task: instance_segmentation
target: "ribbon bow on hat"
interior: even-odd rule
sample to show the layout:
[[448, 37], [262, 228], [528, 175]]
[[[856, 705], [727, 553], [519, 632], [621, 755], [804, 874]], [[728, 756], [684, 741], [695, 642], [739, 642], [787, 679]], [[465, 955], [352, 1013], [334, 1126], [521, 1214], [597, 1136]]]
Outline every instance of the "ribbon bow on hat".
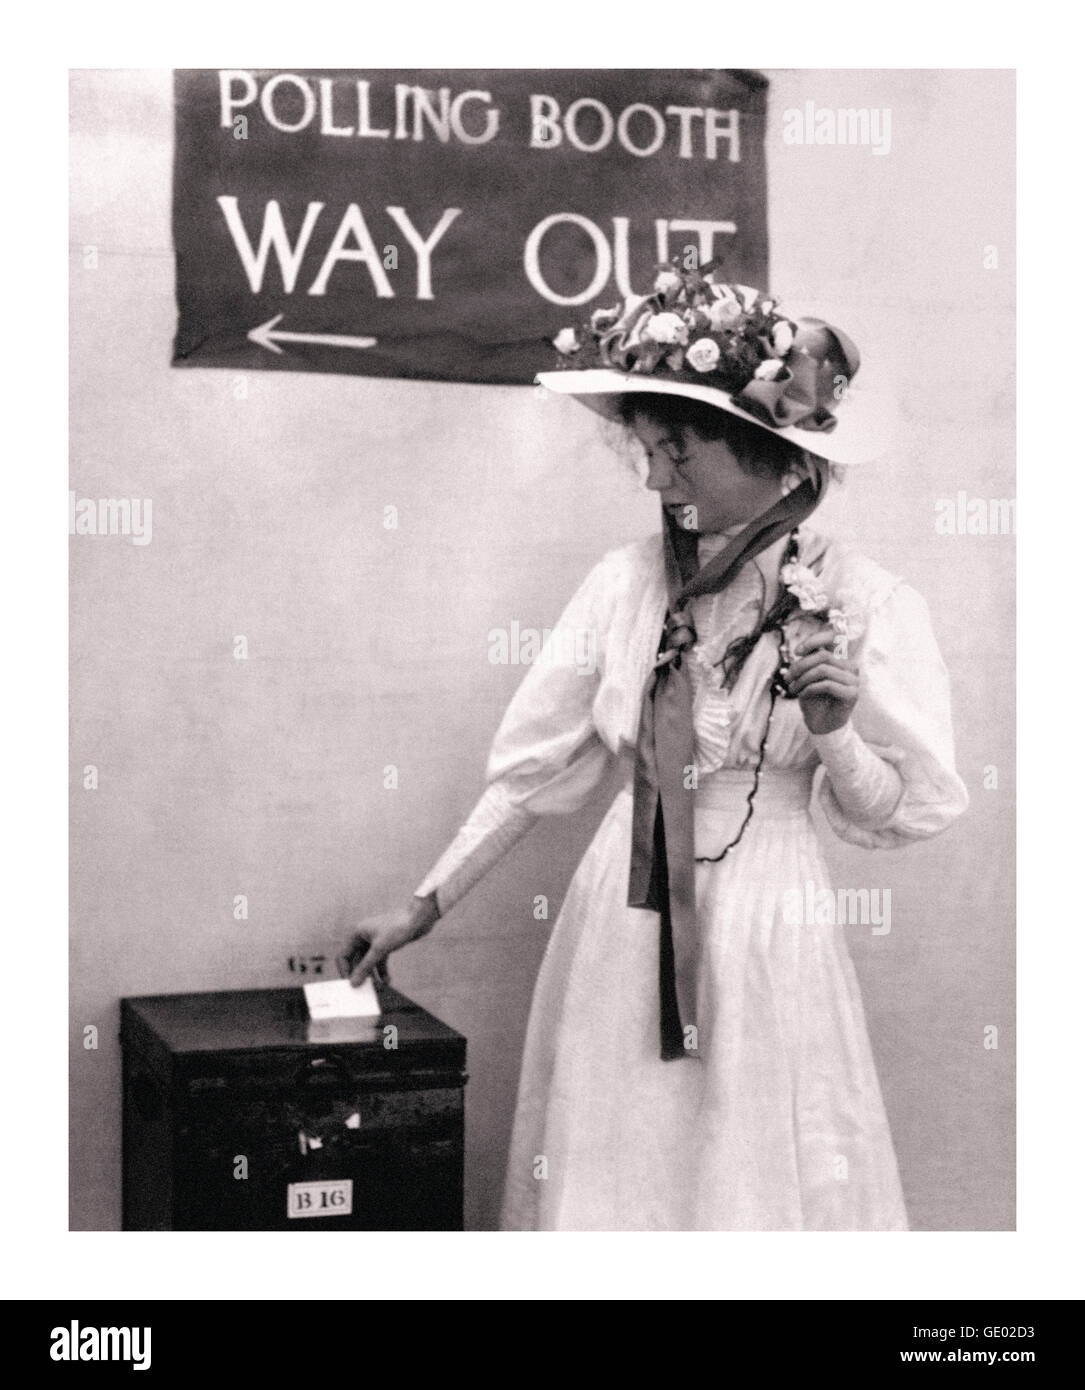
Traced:
[[735, 404], [772, 428], [794, 427], [820, 432], [831, 432], [839, 423], [830, 406], [842, 396], [841, 382], [845, 388], [859, 368], [859, 352], [847, 335], [818, 319], [804, 318], [797, 322], [794, 340], [785, 361], [780, 361], [774, 376], [757, 375], [732, 398]]

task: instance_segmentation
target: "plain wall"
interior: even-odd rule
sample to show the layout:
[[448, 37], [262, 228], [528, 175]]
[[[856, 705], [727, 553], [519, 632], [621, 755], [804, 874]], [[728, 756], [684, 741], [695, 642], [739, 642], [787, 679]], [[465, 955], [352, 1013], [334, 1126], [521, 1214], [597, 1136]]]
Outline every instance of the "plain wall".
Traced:
[[[169, 368], [175, 309], [170, 235], [171, 81], [169, 72], [75, 72], [71, 92], [71, 486], [80, 496], [152, 498], [153, 542], [141, 547], [120, 536], [72, 538], [71, 1227], [120, 1227], [119, 996], [294, 984], [286, 959], [297, 952], [336, 954], [357, 915], [398, 905], [421, 879], [480, 794], [487, 746], [523, 668], [489, 664], [487, 634], [495, 626], [547, 627], [602, 551], [658, 528], [658, 510], [586, 410], [524, 389]], [[941, 838], [894, 853], [867, 853], [822, 836], [840, 884], [892, 888], [892, 932], [848, 928], [914, 1228], [1013, 1228], [1014, 538], [936, 534], [937, 498], [1013, 498], [1013, 81], [1011, 73], [770, 71], [768, 146], [771, 283], [791, 312], [818, 312], [849, 330], [865, 352], [864, 375], [894, 383], [898, 434], [884, 462], [852, 474], [818, 519], [924, 592], [953, 679], [959, 768], [973, 796], [970, 812]], [[467, 1223], [495, 1226], [527, 1008], [549, 927], [532, 916], [537, 893], [556, 906], [603, 806], [600, 798], [578, 817], [541, 824], [426, 940], [392, 958], [394, 983], [469, 1038]], [[891, 108], [892, 150], [785, 145], [782, 112], [810, 100], [818, 106]], [[236, 894], [248, 895], [248, 920], [233, 919]], [[85, 791], [83, 769], [98, 768], [99, 789]], [[99, 1028], [99, 1049], [84, 1048], [85, 1026]], [[384, 529], [385, 506], [398, 508], [398, 529]], [[233, 657], [236, 636], [247, 638], [248, 660]]]

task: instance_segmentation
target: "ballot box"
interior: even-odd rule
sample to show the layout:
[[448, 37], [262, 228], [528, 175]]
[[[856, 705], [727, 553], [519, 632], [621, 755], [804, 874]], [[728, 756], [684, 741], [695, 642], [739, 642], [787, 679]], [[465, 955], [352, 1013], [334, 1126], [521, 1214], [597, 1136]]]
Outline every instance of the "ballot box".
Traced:
[[149, 996], [121, 1000], [123, 1071], [123, 1227], [128, 1230], [454, 1230], [463, 1226], [463, 1120], [466, 1038], [389, 986], [380, 987], [380, 1017], [310, 1021], [301, 988]]

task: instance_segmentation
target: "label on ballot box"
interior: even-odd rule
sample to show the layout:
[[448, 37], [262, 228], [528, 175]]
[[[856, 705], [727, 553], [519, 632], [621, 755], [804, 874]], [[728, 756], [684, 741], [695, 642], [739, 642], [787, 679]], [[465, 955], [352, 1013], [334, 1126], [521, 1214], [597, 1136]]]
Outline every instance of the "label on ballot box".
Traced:
[[289, 1183], [287, 1190], [287, 1214], [289, 1219], [299, 1219], [323, 1217], [340, 1217], [352, 1214], [353, 1180], [349, 1179]]

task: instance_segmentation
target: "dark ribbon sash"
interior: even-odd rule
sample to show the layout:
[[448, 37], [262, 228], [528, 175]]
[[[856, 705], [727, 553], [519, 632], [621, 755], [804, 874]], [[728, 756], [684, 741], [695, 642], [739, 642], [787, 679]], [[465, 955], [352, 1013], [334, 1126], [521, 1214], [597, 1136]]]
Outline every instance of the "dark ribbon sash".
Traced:
[[694, 791], [688, 775], [694, 764], [691, 675], [683, 655], [698, 639], [687, 606], [694, 597], [719, 592], [728, 586], [745, 564], [806, 519], [820, 502], [829, 478], [829, 464], [814, 458], [813, 476], [756, 518], [701, 570], [697, 566], [697, 536], [683, 529], [664, 511], [663, 546], [669, 609], [657, 660], [642, 701], [635, 767], [629, 906], [656, 910], [660, 915], [661, 1056], [666, 1060], [697, 1055], [696, 1047], [687, 1045], [686, 1028], [696, 1025], [697, 982], [700, 951], [695, 894]]

